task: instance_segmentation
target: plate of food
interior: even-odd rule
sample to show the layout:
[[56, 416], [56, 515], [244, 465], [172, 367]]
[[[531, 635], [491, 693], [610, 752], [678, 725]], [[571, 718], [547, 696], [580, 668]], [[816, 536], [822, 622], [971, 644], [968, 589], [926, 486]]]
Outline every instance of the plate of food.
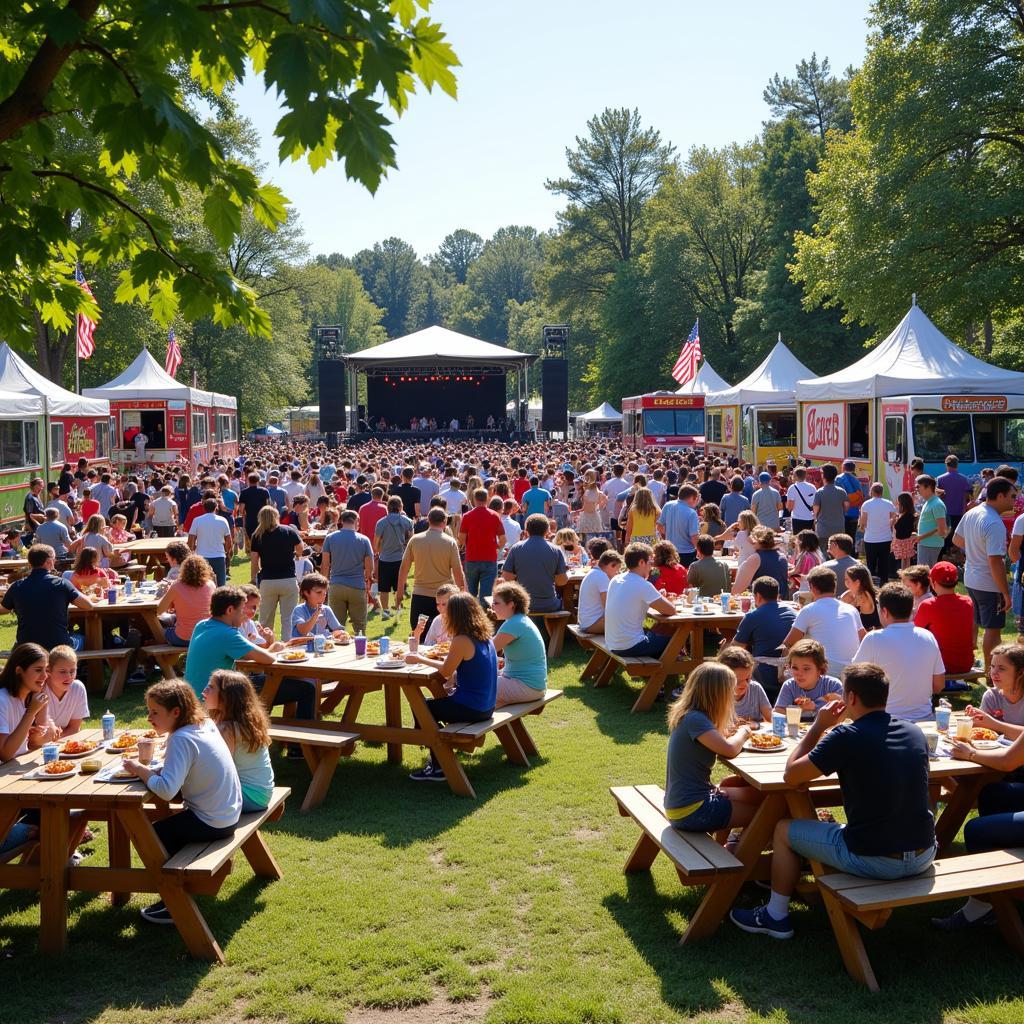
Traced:
[[974, 749], [981, 750], [992, 750], [1000, 748], [1001, 745], [998, 739], [972, 739], [971, 745]]
[[390, 656], [394, 658], [403, 658], [407, 652], [407, 646], [404, 644], [398, 643], [400, 644], [392, 644], [390, 648]]
[[42, 766], [33, 773], [34, 777], [40, 779], [48, 779], [53, 780], [58, 779], [69, 778], [78, 772], [78, 766], [74, 762], [65, 760], [57, 760]]
[[366, 645], [366, 655], [373, 657], [380, 655], [380, 645], [379, 641], [368, 641]]
[[124, 732], [113, 741], [107, 745], [106, 750], [112, 753], [118, 753], [127, 751], [137, 748], [138, 734], [130, 732]]
[[743, 745], [743, 749], [754, 752], [765, 752], [778, 751], [784, 747], [783, 739], [773, 733], [767, 732], [754, 732]]
[[324, 640], [323, 649], [325, 653], [334, 651], [337, 645], [333, 639], [328, 638]]
[[390, 655], [376, 659], [375, 665], [377, 668], [389, 670], [402, 668], [407, 666], [403, 658], [396, 658]]
[[996, 731], [983, 727], [974, 727], [971, 731], [971, 740], [975, 745], [980, 741], [998, 741], [999, 735]]
[[89, 741], [69, 739], [59, 748], [59, 754], [62, 759], [85, 757], [98, 749], [99, 743], [95, 741]]
[[290, 649], [282, 652], [278, 655], [278, 660], [282, 662], [291, 663], [296, 663], [303, 662], [308, 660], [308, 654], [305, 650], [297, 649]]
[[450, 642], [439, 642], [430, 647], [424, 652], [426, 656], [435, 659], [445, 659], [450, 652]]

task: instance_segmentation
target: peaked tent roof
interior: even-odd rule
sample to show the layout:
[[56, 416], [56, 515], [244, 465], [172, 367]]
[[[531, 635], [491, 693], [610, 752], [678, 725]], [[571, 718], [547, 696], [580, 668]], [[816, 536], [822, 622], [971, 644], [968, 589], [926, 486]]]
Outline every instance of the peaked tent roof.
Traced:
[[29, 392], [19, 392], [0, 390], [0, 420], [17, 420], [42, 415], [45, 411], [45, 404], [43, 398]]
[[0, 346], [0, 390], [18, 393], [25, 399], [33, 396], [40, 400], [38, 404], [29, 402], [25, 405], [26, 409], [31, 406], [36, 411], [25, 413], [29, 415], [44, 413], [61, 416], [109, 416], [109, 404], [105, 401], [99, 401], [78, 395], [63, 388], [34, 370], [28, 363], [13, 351], [4, 341]]
[[194, 388], [171, 377], [146, 348], [143, 348], [133, 362], [118, 376], [101, 387], [83, 389], [86, 395], [112, 400], [185, 400], [201, 406], [215, 405], [222, 408], [237, 408], [235, 397]]
[[796, 358], [780, 339], [758, 367], [732, 388], [710, 394], [706, 398], [706, 405], [714, 406], [731, 405], [758, 405], [794, 402], [794, 388], [797, 381], [811, 377], [813, 372]]
[[622, 414], [614, 409], [608, 402], [605, 402], [586, 413], [577, 416], [577, 420], [581, 420], [589, 422], [620, 422], [622, 418]]
[[503, 346], [476, 339], [435, 325], [409, 335], [380, 344], [371, 348], [344, 355], [345, 361], [358, 369], [382, 368], [389, 366], [462, 366], [469, 365], [503, 367], [510, 369], [518, 369], [535, 361], [538, 356], [516, 352]]
[[802, 401], [818, 401], [830, 399], [867, 398], [912, 394], [1024, 394], [1024, 373], [1006, 370], [980, 360], [949, 340], [942, 333], [915, 303], [889, 336], [859, 360], [844, 369], [822, 377], [798, 381], [795, 388], [796, 399]]
[[707, 394], [728, 389], [730, 385], [716, 372], [708, 361], [704, 360], [695, 378], [678, 389], [675, 394]]

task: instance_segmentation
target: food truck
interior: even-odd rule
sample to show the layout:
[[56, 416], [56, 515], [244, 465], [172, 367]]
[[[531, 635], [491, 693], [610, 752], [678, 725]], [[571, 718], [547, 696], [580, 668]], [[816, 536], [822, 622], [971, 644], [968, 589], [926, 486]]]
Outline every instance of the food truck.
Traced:
[[634, 448], [653, 446], [672, 448], [703, 448], [705, 440], [704, 408], [706, 394], [729, 388], [728, 383], [716, 373], [706, 360], [694, 379], [675, 392], [659, 391], [638, 396], [627, 397], [622, 400], [622, 432], [625, 443]]
[[[101, 387], [85, 389], [84, 394], [110, 401], [113, 443], [112, 460], [125, 467], [141, 462], [156, 466], [185, 462], [209, 461], [214, 452], [227, 459], [239, 454], [239, 436], [236, 399], [232, 396], [205, 391], [174, 380], [145, 348], [122, 374]], [[146, 437], [145, 445], [135, 443], [140, 433]]]
[[709, 454], [738, 459], [742, 462], [757, 466], [773, 461], [780, 462], [796, 455], [797, 445], [796, 412], [794, 389], [796, 381], [811, 376], [811, 371], [792, 354], [780, 338], [770, 353], [754, 371], [732, 388], [707, 395], [705, 401], [706, 449]]
[[5, 343], [0, 344], [0, 523], [22, 520], [22, 505], [31, 479], [39, 475], [48, 481], [56, 479], [65, 462], [75, 463], [83, 457], [90, 464], [100, 464], [109, 460], [110, 412], [108, 402], [74, 394], [38, 373]]
[[956, 454], [961, 472], [978, 481], [982, 467], [1007, 463], [1024, 472], [1024, 373], [1006, 370], [980, 360], [946, 338], [915, 303], [894, 331], [860, 360], [845, 369], [820, 378], [798, 381], [795, 387], [798, 415], [799, 454], [815, 464], [853, 459], [862, 482], [882, 481], [891, 497], [903, 490], [913, 490], [909, 464], [916, 457], [923, 458], [926, 472], [936, 476], [945, 471], [944, 458]]

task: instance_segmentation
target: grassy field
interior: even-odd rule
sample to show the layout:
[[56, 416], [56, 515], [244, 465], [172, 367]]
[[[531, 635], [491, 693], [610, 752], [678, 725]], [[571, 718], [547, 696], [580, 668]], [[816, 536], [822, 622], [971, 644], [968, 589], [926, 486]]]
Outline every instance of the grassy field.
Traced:
[[[383, 747], [360, 745], [354, 758], [342, 762], [325, 805], [307, 816], [293, 808], [267, 832], [284, 880], [264, 885], [239, 861], [218, 897], [198, 899], [228, 958], [223, 968], [190, 961], [174, 929], [147, 926], [137, 915], [147, 896], [115, 910], [102, 897], [76, 893], [71, 900], [70, 951], [58, 961], [36, 953], [38, 906], [32, 893], [0, 892], [0, 977], [8, 978], [0, 1019], [25, 1024], [209, 1022], [286, 1021], [292, 1024], [416, 1024], [481, 1021], [493, 1024], [650, 1024], [675, 1021], [874, 1022], [1017, 1024], [1024, 1018], [1024, 974], [993, 928], [959, 937], [935, 933], [926, 920], [937, 908], [897, 911], [889, 925], [866, 939], [883, 991], [873, 997], [847, 979], [822, 908], [795, 906], [796, 937], [787, 943], [744, 934], [727, 924], [710, 940], [683, 950], [677, 939], [699, 899], [660, 858], [651, 876], [625, 878], [620, 869], [636, 837], [635, 826], [615, 812], [609, 785], [663, 781], [666, 734], [663, 707], [641, 716], [628, 713], [633, 698], [620, 678], [599, 692], [579, 683], [584, 657], [571, 640], [550, 681], [566, 695], [529, 723], [542, 755], [528, 771], [506, 765], [495, 740], [466, 761], [478, 800], [455, 798], [445, 787], [413, 784], [406, 773], [421, 763], [420, 752], [407, 749], [404, 766], [387, 765]], [[137, 686], [112, 706], [121, 723], [142, 723], [142, 688]], [[309, 780], [304, 764], [276, 759], [277, 780], [302, 793]], [[408, 616], [385, 625], [395, 638], [407, 635]], [[11, 620], [0, 620], [0, 647], [13, 641]], [[105, 858], [105, 834], [101, 828], [90, 856]], [[753, 905], [763, 893], [752, 889], [740, 898]], [[376, 617], [370, 635], [382, 632]]]

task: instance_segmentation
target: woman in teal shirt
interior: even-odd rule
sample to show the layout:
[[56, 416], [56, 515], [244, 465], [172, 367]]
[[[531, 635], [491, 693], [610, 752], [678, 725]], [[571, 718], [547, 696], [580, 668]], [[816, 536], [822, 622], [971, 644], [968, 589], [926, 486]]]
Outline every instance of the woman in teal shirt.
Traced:
[[536, 626], [528, 616], [530, 598], [524, 587], [514, 582], [504, 582], [495, 586], [492, 599], [492, 609], [499, 622], [499, 629], [493, 641], [495, 647], [505, 660], [504, 666], [498, 676], [496, 707], [509, 704], [537, 700], [545, 693], [547, 681], [547, 666], [544, 640]]

